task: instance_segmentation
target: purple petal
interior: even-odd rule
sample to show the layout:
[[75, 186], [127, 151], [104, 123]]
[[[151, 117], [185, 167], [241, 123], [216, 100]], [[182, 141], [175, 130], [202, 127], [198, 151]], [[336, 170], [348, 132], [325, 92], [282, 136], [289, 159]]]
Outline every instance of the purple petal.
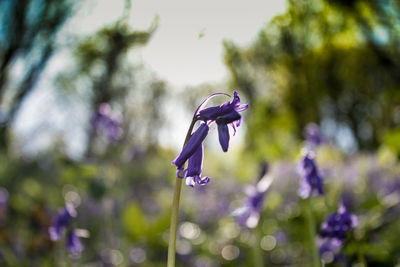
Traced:
[[202, 123], [199, 127], [193, 134], [189, 140], [182, 150], [182, 151], [172, 163], [172, 164], [176, 165], [178, 169], [182, 169], [182, 168], [185, 163], [195, 152], [202, 143], [207, 135], [208, 133], [209, 128], [207, 124], [206, 123]]
[[75, 255], [78, 254], [83, 251], [83, 246], [79, 238], [75, 233], [73, 229], [69, 230], [67, 235], [66, 244], [67, 248], [70, 253]]
[[223, 125], [218, 125], [218, 132], [219, 140], [221, 147], [224, 152], [227, 152], [228, 149], [230, 136], [229, 135], [229, 129], [227, 125], [225, 124], [221, 124]]
[[209, 183], [210, 179], [208, 176], [207, 176], [203, 178], [202, 178], [199, 176], [197, 176], [196, 179], [196, 183], [200, 185], [204, 185], [208, 183]]
[[204, 147], [202, 143], [197, 149], [194, 154], [190, 157], [188, 161], [188, 166], [185, 175], [185, 177], [189, 177], [189, 176], [193, 177], [196, 176], [200, 176], [202, 172], [203, 158], [203, 153]]

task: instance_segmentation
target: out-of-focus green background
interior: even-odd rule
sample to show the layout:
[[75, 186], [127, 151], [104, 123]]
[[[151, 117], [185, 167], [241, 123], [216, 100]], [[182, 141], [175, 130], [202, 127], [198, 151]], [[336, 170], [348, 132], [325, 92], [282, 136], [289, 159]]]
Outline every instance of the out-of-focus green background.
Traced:
[[[214, 127], [206, 141], [203, 174], [212, 178], [206, 187], [183, 188], [177, 246], [177, 266], [254, 266], [254, 250], [260, 249], [266, 266], [311, 266], [303, 208], [297, 194], [299, 179], [296, 169], [304, 139], [304, 127], [311, 122], [317, 123], [329, 142], [317, 150], [316, 158], [324, 178], [326, 195], [316, 199], [314, 207], [317, 229], [329, 213], [336, 211], [340, 197], [348, 199], [350, 211], [359, 217], [359, 226], [348, 237], [342, 251], [342, 261], [338, 265], [366, 263], [370, 266], [395, 266], [400, 264], [399, 226], [400, 206], [400, 2], [392, 0], [308, 0], [286, 1], [287, 9], [260, 28], [250, 45], [242, 46], [226, 38], [223, 44], [223, 59], [230, 76], [224, 81], [176, 88], [131, 54], [147, 45], [163, 24], [156, 19], [145, 30], [138, 30], [128, 23], [127, 15], [136, 5], [125, 0], [125, 8], [120, 17], [88, 34], [74, 34], [64, 29], [83, 5], [79, 0], [2, 0], [0, 6], [0, 266], [166, 266], [170, 208], [176, 169], [170, 164], [178, 153], [194, 110], [210, 93], [238, 91], [242, 101], [251, 107], [243, 113], [243, 123], [226, 154], [220, 150]], [[268, 193], [257, 232], [239, 227], [231, 214], [245, 199], [244, 186], [255, 183], [259, 167], [265, 160], [269, 163], [269, 172], [275, 178]], [[73, 219], [74, 227], [89, 230], [90, 236], [81, 240], [85, 248], [80, 255], [70, 256], [63, 241], [51, 242], [47, 230], [66, 202], [74, 204], [79, 215]], [[91, 122], [102, 103], [109, 104], [122, 134], [118, 140], [109, 140], [107, 129], [98, 132]], [[223, 97], [216, 97], [211, 106], [228, 101]], [[58, 57], [58, 68], [51, 69], [53, 57]]]

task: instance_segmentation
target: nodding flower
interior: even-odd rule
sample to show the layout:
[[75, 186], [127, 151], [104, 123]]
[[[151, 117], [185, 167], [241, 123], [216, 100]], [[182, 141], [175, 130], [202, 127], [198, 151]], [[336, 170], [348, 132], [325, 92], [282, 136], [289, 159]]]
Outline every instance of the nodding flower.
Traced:
[[[192, 123], [193, 124], [197, 121], [202, 121], [197, 129], [193, 133], [179, 155], [171, 163], [177, 167], [177, 177], [182, 178], [186, 178], [186, 184], [192, 187], [197, 184], [202, 185], [206, 184], [210, 181], [209, 177], [201, 178], [203, 162], [203, 143], [209, 131], [209, 125], [214, 122], [217, 124], [218, 128], [219, 141], [223, 151], [227, 152], [229, 145], [230, 134], [229, 133], [228, 125], [231, 125], [236, 133], [236, 127], [240, 126], [241, 121], [241, 117], [240, 113], [248, 108], [247, 104], [244, 105], [240, 104], [240, 99], [237, 92], [234, 92], [234, 96], [231, 102], [226, 102], [219, 106], [214, 106], [202, 109], [201, 108], [209, 99], [217, 95], [226, 95], [219, 93], [208, 96], [197, 109], [194, 115]], [[188, 162], [188, 167], [184, 171], [184, 166], [187, 160]]]

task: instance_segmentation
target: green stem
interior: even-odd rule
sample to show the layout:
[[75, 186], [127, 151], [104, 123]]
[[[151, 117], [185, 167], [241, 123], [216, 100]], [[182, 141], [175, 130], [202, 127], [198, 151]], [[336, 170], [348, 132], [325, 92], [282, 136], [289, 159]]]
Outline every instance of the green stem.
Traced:
[[315, 240], [316, 235], [315, 222], [312, 208], [311, 203], [311, 198], [309, 198], [304, 201], [306, 205], [305, 205], [308, 228], [309, 239], [309, 243], [310, 249], [312, 253], [312, 258], [313, 266], [316, 267], [321, 267], [321, 262], [319, 257], [319, 253]]
[[358, 256], [359, 262], [364, 266], [362, 267], [366, 267], [368, 266], [364, 255], [360, 247], [360, 246], [359, 244], [358, 252]]
[[255, 238], [256, 240], [252, 247], [254, 260], [254, 267], [262, 267], [264, 266], [264, 262], [262, 252], [260, 245], [261, 237], [261, 232], [260, 225], [259, 225], [254, 229], [255, 234]]
[[[176, 177], [176, 180], [173, 198], [172, 206], [171, 211], [170, 230], [169, 239], [168, 252], [168, 256], [167, 267], [175, 267], [176, 241], [176, 237], [178, 221], [180, 196], [182, 185], [182, 179]], [[193, 128], [196, 121], [194, 118], [188, 130], [183, 147], [184, 147], [189, 140], [190, 139]]]

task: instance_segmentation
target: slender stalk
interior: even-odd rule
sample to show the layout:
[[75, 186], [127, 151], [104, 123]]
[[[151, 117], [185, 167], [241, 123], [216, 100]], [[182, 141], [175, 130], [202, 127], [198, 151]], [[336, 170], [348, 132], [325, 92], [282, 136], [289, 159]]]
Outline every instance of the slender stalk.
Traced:
[[362, 267], [366, 267], [368, 266], [364, 255], [359, 245], [358, 252], [358, 258], [359, 262], [364, 266]]
[[305, 204], [305, 207], [308, 227], [309, 241], [309, 246], [312, 253], [312, 259], [313, 265], [311, 266], [317, 267], [321, 267], [321, 262], [319, 257], [319, 253], [315, 240], [316, 235], [315, 222], [312, 208], [311, 203], [311, 198], [307, 198], [309, 199], [304, 200]]
[[[168, 256], [167, 267], [175, 267], [176, 241], [176, 237], [178, 221], [180, 196], [182, 185], [182, 179], [176, 177], [176, 180], [173, 198], [172, 206], [171, 210], [170, 231], [169, 235]], [[184, 147], [189, 140], [191, 136], [194, 125], [196, 121], [194, 118], [188, 130], [183, 147]]]
[[256, 240], [252, 247], [254, 260], [254, 267], [263, 267], [264, 265], [263, 253], [260, 246], [261, 236], [262, 233], [261, 232], [260, 225], [258, 225], [254, 230]]

